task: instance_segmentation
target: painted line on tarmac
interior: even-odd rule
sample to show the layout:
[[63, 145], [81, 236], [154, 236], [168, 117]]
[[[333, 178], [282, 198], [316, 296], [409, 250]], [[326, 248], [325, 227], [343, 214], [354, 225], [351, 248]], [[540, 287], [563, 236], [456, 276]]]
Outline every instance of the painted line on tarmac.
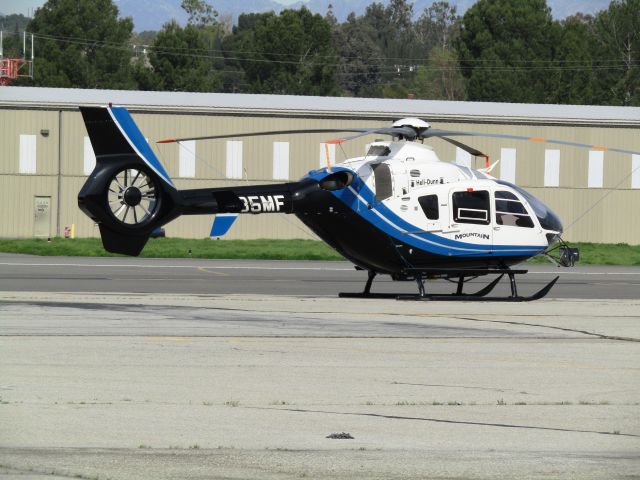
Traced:
[[[69, 267], [100, 268], [137, 268], [160, 269], [164, 268], [171, 269], [197, 269], [204, 268], [213, 270], [218, 269], [259, 270], [289, 270], [312, 271], [354, 271], [353, 267], [349, 268], [327, 267], [292, 267], [270, 266], [254, 266], [242, 265], [234, 266], [230, 265], [226, 266], [181, 265], [155, 265], [133, 264], [92, 264], [70, 263], [52, 263], [0, 262], [0, 266]], [[632, 276], [640, 276], [640, 269], [636, 272], [588, 272], [556, 271], [529, 271], [528, 274], [541, 274], [546, 275], [553, 274], [587, 276], [613, 275]]]
[[150, 265], [128, 264], [78, 264], [56, 263], [20, 263], [0, 262], [0, 266], [34, 266], [68, 267], [111, 268], [153, 268], [157, 269], [161, 268], [176, 269], [198, 269], [202, 268], [211, 269], [234, 269], [257, 270], [299, 270], [322, 271], [353, 271], [353, 268], [308, 267], [277, 267], [255, 266], [213, 266], [191, 265]]
[[621, 275], [640, 276], [640, 270], [637, 272], [576, 272], [554, 271], [530, 271], [526, 274], [543, 274], [547, 275], [551, 274], [570, 275], [583, 275], [587, 276], [610, 275]]

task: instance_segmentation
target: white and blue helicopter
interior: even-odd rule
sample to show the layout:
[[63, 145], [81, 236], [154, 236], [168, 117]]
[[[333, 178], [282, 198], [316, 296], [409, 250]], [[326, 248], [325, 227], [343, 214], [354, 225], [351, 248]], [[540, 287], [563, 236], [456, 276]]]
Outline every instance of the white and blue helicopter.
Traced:
[[[105, 107], [80, 107], [96, 158], [96, 166], [80, 192], [79, 207], [98, 224], [105, 249], [116, 254], [139, 255], [153, 230], [182, 215], [215, 214], [212, 236], [225, 234], [238, 214], [282, 213], [295, 215], [319, 237], [361, 270], [368, 272], [364, 291], [356, 293], [340, 293], [344, 297], [375, 298], [388, 297], [435, 300], [486, 300], [523, 301], [539, 299], [550, 291], [558, 277], [531, 296], [519, 296], [514, 276], [528, 272], [511, 267], [539, 254], [551, 255], [561, 266], [573, 266], [580, 253], [561, 240], [563, 228], [559, 217], [539, 200], [518, 186], [493, 178], [486, 154], [449, 137], [474, 136], [526, 140], [594, 149], [605, 147], [541, 138], [435, 129], [420, 119], [408, 118], [397, 121], [390, 128], [326, 129], [275, 131], [162, 140], [158, 143], [282, 134], [346, 132], [353, 134], [333, 141], [339, 143], [368, 134], [389, 135], [392, 141], [376, 141], [370, 145], [366, 155], [312, 171], [297, 182], [233, 187], [178, 190], [126, 109], [111, 106]], [[487, 168], [477, 170], [442, 161], [424, 140], [433, 137], [441, 138], [470, 153], [487, 159]], [[395, 280], [416, 280], [418, 294], [402, 295], [371, 292], [374, 276], [387, 273]], [[455, 294], [433, 295], [426, 292], [425, 279], [444, 278], [457, 282]], [[498, 275], [489, 285], [474, 293], [464, 293], [464, 283], [471, 279], [490, 274]], [[510, 278], [511, 296], [487, 297], [504, 275]], [[608, 148], [621, 153], [638, 153], [625, 150]]]

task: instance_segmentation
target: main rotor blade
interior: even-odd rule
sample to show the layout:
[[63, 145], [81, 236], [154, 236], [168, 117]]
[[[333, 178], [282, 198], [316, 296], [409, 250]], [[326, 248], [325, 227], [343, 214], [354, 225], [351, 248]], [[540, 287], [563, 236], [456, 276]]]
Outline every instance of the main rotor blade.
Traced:
[[474, 148], [462, 143], [452, 139], [442, 136], [444, 137], [438, 137], [454, 145], [476, 157], [487, 157], [487, 155], [480, 151]]
[[363, 132], [369, 130], [362, 128], [343, 128], [337, 129], [322, 129], [290, 130], [265, 131], [261, 132], [253, 132], [230, 134], [205, 136], [170, 139], [165, 139], [157, 141], [157, 143], [172, 143], [184, 141], [218, 139], [245, 137], [260, 136], [279, 135], [298, 134], [321, 133], [354, 132]]
[[[587, 144], [555, 139], [549, 139], [541, 137], [534, 137], [503, 134], [456, 131], [433, 129], [429, 129], [420, 133], [420, 138], [426, 138], [435, 137], [442, 138], [445, 136], [469, 136], [495, 138], [509, 139], [514, 140], [527, 141], [535, 143], [543, 143], [568, 146], [580, 148], [585, 148], [598, 151], [608, 151], [626, 154], [640, 154], [640, 151], [635, 151], [598, 145]], [[444, 139], [451, 142], [451, 140]]]
[[370, 134], [380, 134], [406, 138], [413, 141], [417, 135], [416, 131], [412, 128], [408, 127], [382, 127], [384, 128], [367, 129], [363, 129], [355, 135], [340, 138], [328, 141], [327, 143], [341, 143]]

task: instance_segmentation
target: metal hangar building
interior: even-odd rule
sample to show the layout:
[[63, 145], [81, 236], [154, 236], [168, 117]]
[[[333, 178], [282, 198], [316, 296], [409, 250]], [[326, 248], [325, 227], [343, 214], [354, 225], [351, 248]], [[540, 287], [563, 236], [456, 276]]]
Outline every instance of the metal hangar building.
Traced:
[[[126, 105], [179, 188], [195, 188], [296, 180], [310, 170], [326, 165], [325, 142], [331, 139], [331, 134], [288, 135], [156, 145], [158, 139], [270, 130], [390, 126], [392, 121], [405, 117], [420, 117], [438, 128], [479, 131], [556, 139], [640, 151], [640, 107], [621, 107], [518, 104], [469, 102], [203, 93], [88, 90], [23, 87], [1, 87], [0, 92], [0, 237], [13, 238], [62, 236], [66, 227], [75, 226], [76, 237], [98, 236], [98, 228], [77, 208], [77, 194], [96, 161], [77, 106], [82, 105]], [[563, 219], [566, 240], [640, 244], [640, 224], [634, 212], [640, 205], [640, 156], [528, 142], [486, 138], [466, 138], [465, 142], [489, 154], [492, 161], [500, 160], [492, 175], [524, 187], [552, 208]], [[313, 238], [312, 234], [292, 215], [240, 216], [228, 238]], [[200, 216], [181, 217], [165, 227], [168, 237], [207, 238], [213, 219]], [[441, 159], [477, 168], [484, 166], [484, 159], [474, 159], [465, 152], [441, 140], [435, 139], [429, 141]], [[366, 144], [376, 139], [372, 135], [339, 145], [328, 145], [331, 164], [365, 154]]]

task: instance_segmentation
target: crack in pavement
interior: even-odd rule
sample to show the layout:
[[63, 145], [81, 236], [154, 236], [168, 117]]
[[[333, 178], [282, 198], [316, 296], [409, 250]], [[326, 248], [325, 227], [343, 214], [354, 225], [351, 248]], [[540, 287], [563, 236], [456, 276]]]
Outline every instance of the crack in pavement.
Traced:
[[92, 475], [85, 475], [77, 473], [72, 473], [44, 467], [36, 468], [28, 468], [15, 465], [0, 463], [0, 469], [4, 469], [7, 472], [0, 472], [0, 474], [5, 473], [13, 474], [13, 472], [17, 472], [17, 475], [34, 474], [41, 475], [47, 477], [70, 478], [84, 480], [93, 480], [98, 478], [98, 476]]
[[276, 410], [303, 413], [316, 413], [337, 415], [350, 416], [359, 416], [398, 420], [409, 420], [448, 424], [461, 425], [481, 426], [505, 428], [525, 429], [577, 433], [587, 433], [625, 437], [640, 438], [640, 435], [635, 434], [588, 430], [574, 429], [555, 427], [548, 427], [528, 425], [522, 425], [501, 423], [481, 422], [453, 420], [425, 417], [415, 417], [359, 412], [342, 412], [318, 410], [284, 408], [262, 407], [242, 407], [248, 409], [271, 410]]
[[487, 391], [493, 391], [502, 393], [506, 391], [517, 391], [513, 389], [502, 389], [486, 387], [471, 386], [457, 385], [433, 384], [410, 383], [404, 382], [399, 382], [395, 381], [391, 384], [398, 385], [418, 386], [433, 387], [460, 388], [463, 389], [473, 389]]
[[531, 323], [502, 320], [493, 320], [465, 317], [452, 316], [451, 318], [454, 318], [459, 320], [476, 322], [487, 323], [509, 324], [512, 325], [536, 327], [582, 334], [608, 340], [613, 340], [631, 342], [640, 342], [640, 339], [632, 337], [613, 336], [591, 332], [585, 330], [573, 329], [565, 327], [551, 326], [548, 325]]
[[[75, 302], [71, 301], [43, 300], [25, 300], [3, 299], [8, 303], [0, 304], [0, 308], [9, 306], [11, 304], [20, 304], [69, 308], [103, 310], [110, 310], [118, 308], [133, 310], [155, 308], [182, 310], [197, 310], [243, 312], [254, 313], [277, 314], [281, 313], [290, 314], [301, 314], [296, 310], [258, 310], [250, 308], [190, 305], [173, 305], [134, 303], [100, 303], [84, 301]], [[391, 316], [415, 316], [423, 318], [459, 318], [448, 314], [401, 313], [391, 312], [347, 312], [351, 315], [368, 317], [372, 314]], [[341, 315], [346, 312], [335, 311], [319, 311], [305, 312], [309, 314], [330, 315]], [[569, 314], [563, 314], [563, 317], [572, 318], [599, 318], [599, 315]], [[514, 314], [510, 313], [506, 315], [514, 317], [540, 317], [545, 318], [549, 315], [539, 314]], [[640, 315], [617, 315], [609, 318], [635, 318], [640, 319]], [[523, 323], [522, 325], [541, 326], [545, 325]], [[208, 298], [208, 296], [198, 295], [189, 295], [192, 296]]]
[[[415, 316], [421, 318], [449, 318], [466, 321], [501, 324], [549, 329], [585, 335], [607, 340], [631, 342], [640, 342], [639, 338], [600, 334], [584, 330], [518, 321], [498, 320], [493, 320], [444, 314], [428, 315], [417, 313], [395, 313], [384, 312], [376, 314], [382, 316], [399, 316], [406, 317]], [[96, 310], [112, 310], [116, 308], [130, 312], [149, 312], [149, 307], [155, 308], [155, 305], [135, 304], [109, 304], [82, 302], [31, 301], [30, 301], [11, 301], [10, 304], [26, 304], [57, 308], [68, 308]], [[210, 311], [246, 312], [262, 315], [293, 314], [299, 315], [301, 312], [284, 310], [272, 311], [259, 311], [252, 309], [243, 308], [167, 305], [162, 306], [163, 310], [196, 310], [203, 309]], [[317, 312], [306, 312], [311, 315], [339, 315], [341, 312], [315, 311]], [[515, 317], [529, 317], [532, 315], [511, 315]], [[353, 312], [352, 315], [370, 315], [370, 313], [364, 314]], [[0, 310], [8, 304], [0, 305]], [[626, 315], [619, 318], [629, 318]], [[585, 317], [581, 314], [580, 319]]]

